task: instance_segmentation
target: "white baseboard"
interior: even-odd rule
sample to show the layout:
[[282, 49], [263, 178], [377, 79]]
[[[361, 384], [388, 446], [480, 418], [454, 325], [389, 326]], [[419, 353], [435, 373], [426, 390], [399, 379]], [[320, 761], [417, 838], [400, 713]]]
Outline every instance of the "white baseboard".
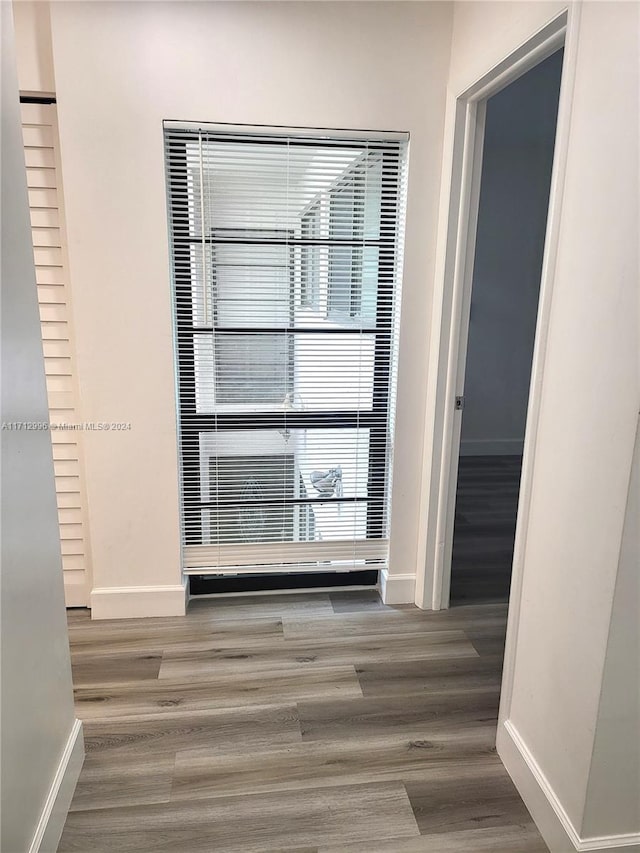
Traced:
[[66, 608], [73, 607], [88, 607], [88, 601], [86, 577], [84, 570], [67, 570], [63, 572], [65, 604]]
[[482, 456], [503, 455], [522, 455], [524, 443], [524, 439], [498, 439], [496, 440], [462, 440], [460, 444], [460, 455], [465, 456], [478, 455]]
[[415, 574], [393, 574], [389, 573], [388, 569], [383, 569], [380, 574], [380, 590], [383, 603], [391, 605], [398, 604], [415, 603], [415, 592], [416, 578]]
[[509, 719], [497, 728], [497, 751], [546, 843], [552, 853], [573, 853], [577, 851], [606, 851], [610, 853], [640, 853], [640, 833], [585, 838], [581, 837], [545, 775], [515, 727]]
[[176, 616], [186, 615], [186, 579], [182, 584], [155, 586], [142, 586], [95, 588], [91, 591], [90, 602], [92, 619], [107, 619]]
[[28, 853], [54, 853], [57, 849], [76, 785], [84, 759], [84, 743], [81, 720], [76, 719], [73, 725], [53, 779]]

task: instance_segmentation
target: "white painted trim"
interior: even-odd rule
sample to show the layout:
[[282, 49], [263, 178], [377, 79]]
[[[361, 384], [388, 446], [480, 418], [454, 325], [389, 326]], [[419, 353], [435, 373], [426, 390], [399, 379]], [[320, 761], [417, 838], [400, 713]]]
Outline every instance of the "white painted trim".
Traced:
[[464, 394], [464, 386], [477, 227], [479, 209], [486, 112], [486, 103], [467, 102], [465, 106], [465, 145], [462, 163], [462, 186], [456, 248], [456, 256], [451, 293], [452, 302], [444, 404], [445, 422], [436, 533], [438, 545], [437, 554], [434, 562], [433, 600], [438, 601], [441, 607], [449, 607], [456, 496], [462, 423], [462, 411], [455, 408], [455, 397]]
[[415, 599], [415, 590], [416, 578], [415, 574], [391, 574], [388, 569], [383, 569], [380, 574], [380, 593], [383, 603], [388, 605], [413, 603]]
[[111, 587], [93, 589], [90, 596], [92, 616], [94, 620], [107, 619], [176, 616], [185, 616], [187, 588], [185, 579], [181, 584], [152, 586]]
[[57, 848], [85, 756], [82, 723], [79, 719], [75, 719], [50, 787], [28, 853], [54, 853]]
[[460, 455], [464, 456], [479, 455], [483, 456], [508, 455], [521, 455], [523, 451], [524, 439], [479, 439], [477, 440], [462, 440], [460, 444]]
[[516, 660], [518, 633], [522, 600], [524, 567], [529, 519], [533, 487], [533, 478], [540, 414], [547, 342], [551, 311], [552, 294], [560, 229], [562, 201], [568, 151], [577, 60], [581, 3], [571, 3], [567, 14], [563, 65], [549, 203], [539, 298], [538, 316], [535, 337], [520, 486], [515, 538], [499, 716], [499, 726], [510, 716]]
[[79, 582], [72, 571], [63, 572], [65, 606], [68, 608], [73, 607], [87, 607], [86, 570], [81, 571], [82, 576]]
[[640, 851], [640, 833], [582, 838], [578, 832], [557, 795], [518, 731], [509, 719], [498, 728], [497, 751], [549, 848], [552, 853], [566, 853], [570, 851], [608, 851], [612, 853], [630, 853]]
[[520, 794], [540, 832], [552, 853], [564, 853], [578, 849], [580, 838], [567, 814], [546, 777], [520, 735], [509, 719], [497, 728], [497, 748], [498, 754]]
[[[470, 283], [469, 241], [475, 229], [475, 184], [479, 177], [478, 132], [481, 128], [486, 100], [532, 68], [560, 47], [565, 39], [575, 41], [579, 4], [570, 4], [570, 8], [560, 13], [457, 97], [452, 96], [447, 107], [443, 192], [440, 201], [440, 228], [438, 236], [437, 274], [432, 317], [430, 363], [438, 366], [430, 373], [426, 402], [418, 561], [416, 576], [416, 603], [420, 608], [437, 610], [449, 606], [450, 566], [453, 525], [452, 517], [460, 433], [460, 417], [455, 417], [453, 402], [464, 371], [460, 350], [464, 343], [465, 311]], [[529, 445], [531, 457], [535, 445], [540, 396], [540, 383], [549, 317], [552, 274], [550, 269], [551, 245], [556, 246], [559, 221], [554, 212], [559, 209], [566, 156], [576, 49], [565, 50], [545, 248], [525, 447]], [[530, 499], [532, 464], [527, 465], [525, 448], [518, 525], [520, 531], [526, 530], [526, 518]]]
[[580, 843], [579, 851], [608, 851], [608, 853], [640, 853], [640, 832], [632, 835], [614, 835], [584, 838]]

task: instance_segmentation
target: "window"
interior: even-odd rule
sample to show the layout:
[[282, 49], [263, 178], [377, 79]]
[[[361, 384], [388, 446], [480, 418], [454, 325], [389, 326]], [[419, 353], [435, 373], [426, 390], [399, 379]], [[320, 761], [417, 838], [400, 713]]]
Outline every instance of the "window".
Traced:
[[243, 128], [193, 127], [164, 123], [174, 292], [184, 567], [187, 572], [290, 571], [383, 566], [387, 559], [391, 457], [391, 423], [394, 409], [398, 306], [404, 205], [405, 137], [395, 135], [283, 133]]

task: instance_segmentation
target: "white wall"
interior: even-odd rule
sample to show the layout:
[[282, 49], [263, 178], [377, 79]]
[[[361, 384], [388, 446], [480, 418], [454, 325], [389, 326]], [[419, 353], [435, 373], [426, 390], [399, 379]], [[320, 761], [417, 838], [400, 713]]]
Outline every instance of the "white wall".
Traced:
[[[397, 426], [402, 439], [396, 451], [390, 572], [413, 572], [416, 562], [419, 478], [417, 459], [421, 451], [426, 343], [442, 138], [445, 85], [450, 41], [451, 8], [448, 4], [323, 3], [57, 2], [51, 5], [52, 38], [59, 117], [79, 379], [84, 421], [131, 421], [131, 430], [121, 434], [87, 433], [85, 442], [87, 493], [90, 507], [94, 582], [97, 588], [167, 586], [173, 607], [180, 578], [178, 504], [171, 320], [162, 131], [162, 119], [403, 130], [411, 132], [410, 177]], [[100, 595], [93, 597], [94, 613], [99, 612]]]
[[533, 489], [524, 560], [523, 607], [520, 618], [511, 720], [541, 766], [574, 825], [581, 825], [618, 563], [640, 393], [638, 337], [638, 5], [622, 3], [585, 3], [582, 10], [569, 144], [535, 462]]
[[581, 834], [588, 836], [638, 832], [640, 808], [640, 758], [637, 746], [640, 735], [640, 557], [640, 423], [637, 432], [609, 633], [598, 716]]
[[[42, 833], [41, 851], [55, 851], [82, 759], [83, 749], [81, 730], [74, 713], [51, 442], [46, 429], [2, 429], [2, 435], [2, 831], [1, 849], [10, 853], [29, 849], [37, 829]], [[2, 423], [48, 423], [48, 410], [27, 196], [10, 4], [2, 3]], [[51, 816], [44, 808], [59, 769], [62, 775]]]
[[563, 54], [556, 53], [489, 100], [487, 111], [466, 365], [460, 454], [517, 454], [522, 453], [532, 360], [555, 134], [557, 105]]
[[[518, 778], [524, 795], [539, 822], [552, 833], [563, 829], [548, 808], [551, 798], [578, 835], [586, 825], [585, 804], [617, 569], [639, 398], [637, 252], [638, 5], [622, 3], [584, 3], [582, 9], [560, 229], [533, 479], [531, 511], [527, 529], [519, 625], [510, 625], [510, 636], [517, 630], [513, 695], [503, 709], [525, 757], [533, 764]], [[535, 4], [479, 4], [456, 5], [450, 81], [460, 92], [545, 23], [545, 10]], [[499, 749], [511, 772], [517, 775], [513, 738], [500, 729]], [[556, 836], [551, 849], [568, 850], [566, 834], [558, 847]], [[626, 745], [629, 750], [637, 749], [637, 741]]]

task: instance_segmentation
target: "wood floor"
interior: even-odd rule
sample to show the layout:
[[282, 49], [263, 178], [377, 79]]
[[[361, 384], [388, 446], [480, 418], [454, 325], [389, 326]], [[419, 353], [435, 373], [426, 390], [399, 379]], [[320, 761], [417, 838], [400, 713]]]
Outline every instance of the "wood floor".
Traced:
[[451, 603], [507, 602], [509, 597], [522, 458], [522, 456], [461, 456], [459, 462], [452, 562], [451, 587]]
[[542, 853], [547, 850], [494, 750], [506, 608], [503, 604], [466, 607], [428, 614], [411, 607], [384, 607], [374, 591], [195, 600], [184, 618], [91, 622], [87, 611], [70, 611], [69, 626], [78, 716], [83, 720], [87, 755], [58, 851], [176, 853], [357, 853]]

